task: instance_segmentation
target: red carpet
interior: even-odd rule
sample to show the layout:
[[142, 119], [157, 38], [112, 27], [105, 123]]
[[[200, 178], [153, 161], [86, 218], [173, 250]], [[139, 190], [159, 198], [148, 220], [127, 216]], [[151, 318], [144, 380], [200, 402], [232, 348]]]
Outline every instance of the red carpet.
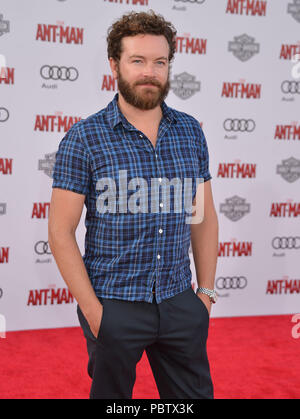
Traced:
[[[294, 325], [291, 321], [292, 315], [283, 316], [265, 316], [234, 318], [211, 319], [208, 343], [208, 350], [215, 390], [215, 399], [221, 399], [244, 398], [242, 399], [261, 398], [277, 399], [281, 398], [300, 399], [300, 363], [299, 358], [300, 340], [292, 337], [291, 330]], [[35, 399], [40, 398], [67, 399], [89, 398], [90, 380], [86, 372], [87, 357], [84, 339], [80, 328], [65, 328], [60, 329], [8, 332], [5, 339], [0, 339], [0, 399], [26, 398]], [[132, 398], [141, 399], [160, 398], [145, 353], [137, 366], [137, 378]]]

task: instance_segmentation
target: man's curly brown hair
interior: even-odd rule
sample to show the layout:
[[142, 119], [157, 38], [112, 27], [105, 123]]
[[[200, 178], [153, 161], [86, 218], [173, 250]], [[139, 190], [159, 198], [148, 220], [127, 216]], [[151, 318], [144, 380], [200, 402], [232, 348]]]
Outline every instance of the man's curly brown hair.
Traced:
[[156, 13], [152, 10], [145, 12], [130, 12], [124, 15], [110, 26], [108, 30], [107, 43], [107, 48], [108, 58], [112, 57], [112, 58], [119, 62], [122, 52], [122, 38], [128, 36], [133, 36], [141, 34], [163, 35], [167, 39], [169, 46], [169, 63], [173, 59], [176, 47], [176, 35], [177, 31], [171, 22], [166, 21], [162, 15]]

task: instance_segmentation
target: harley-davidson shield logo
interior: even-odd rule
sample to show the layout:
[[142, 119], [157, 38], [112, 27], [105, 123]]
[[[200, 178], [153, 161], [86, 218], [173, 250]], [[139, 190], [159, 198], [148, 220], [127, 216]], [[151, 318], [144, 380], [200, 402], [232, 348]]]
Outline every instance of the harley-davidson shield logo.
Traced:
[[54, 167], [55, 163], [55, 157], [57, 152], [52, 152], [54, 153], [45, 154], [45, 159], [39, 159], [38, 164], [38, 170], [40, 170], [44, 171], [45, 174], [52, 178], [53, 174]]
[[277, 165], [276, 173], [281, 175], [287, 182], [292, 183], [299, 179], [300, 177], [300, 161], [293, 157], [290, 158], [286, 160], [283, 160], [281, 165]]
[[253, 57], [253, 56], [259, 52], [259, 44], [254, 42], [254, 38], [247, 35], [248, 34], [244, 34], [239, 36], [234, 37], [234, 41], [229, 42], [228, 49], [236, 57], [240, 60], [244, 62], [248, 60]]
[[250, 204], [246, 204], [246, 199], [241, 198], [237, 196], [233, 196], [233, 197], [226, 199], [225, 198], [225, 203], [220, 205], [220, 212], [222, 213], [228, 218], [232, 221], [237, 221], [241, 219], [244, 215], [250, 212]]
[[294, 3], [292, 3], [288, 4], [288, 13], [291, 14], [294, 19], [300, 23], [300, 0], [294, 0]]
[[200, 82], [196, 81], [196, 76], [193, 76], [187, 73], [188, 72], [184, 72], [178, 75], [174, 75], [174, 79], [170, 81], [170, 87], [176, 95], [182, 99], [187, 99], [194, 95], [196, 92], [200, 91]]

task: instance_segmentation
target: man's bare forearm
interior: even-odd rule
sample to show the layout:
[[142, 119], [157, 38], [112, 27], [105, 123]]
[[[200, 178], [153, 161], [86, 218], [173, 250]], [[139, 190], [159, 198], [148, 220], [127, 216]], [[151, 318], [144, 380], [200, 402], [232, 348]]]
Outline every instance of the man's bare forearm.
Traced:
[[71, 293], [78, 303], [81, 310], [87, 319], [92, 319], [99, 314], [99, 310], [102, 306], [95, 293], [92, 286], [85, 266], [76, 239], [75, 234], [66, 232], [56, 233], [49, 233], [49, 243], [51, 250], [61, 274]]
[[214, 289], [215, 278], [218, 254], [218, 221], [217, 216], [213, 214], [209, 218], [205, 218], [203, 222], [199, 224], [191, 224], [191, 241], [198, 286], [207, 288]]

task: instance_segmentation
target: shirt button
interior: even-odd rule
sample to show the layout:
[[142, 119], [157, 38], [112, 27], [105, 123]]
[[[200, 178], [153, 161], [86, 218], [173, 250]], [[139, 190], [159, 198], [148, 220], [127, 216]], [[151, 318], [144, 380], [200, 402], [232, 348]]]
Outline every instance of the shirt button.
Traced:
[[158, 204], [161, 206], [159, 207], [163, 207], [163, 203]]
[[159, 229], [159, 230], [160, 235], [163, 231], [162, 229]]
[[160, 178], [158, 179], [160, 183], [162, 182], [162, 178]]
[[158, 253], [157, 258], [158, 259], [160, 259], [160, 255]]
[[155, 157], [158, 158], [158, 156], [159, 155], [155, 154]]

